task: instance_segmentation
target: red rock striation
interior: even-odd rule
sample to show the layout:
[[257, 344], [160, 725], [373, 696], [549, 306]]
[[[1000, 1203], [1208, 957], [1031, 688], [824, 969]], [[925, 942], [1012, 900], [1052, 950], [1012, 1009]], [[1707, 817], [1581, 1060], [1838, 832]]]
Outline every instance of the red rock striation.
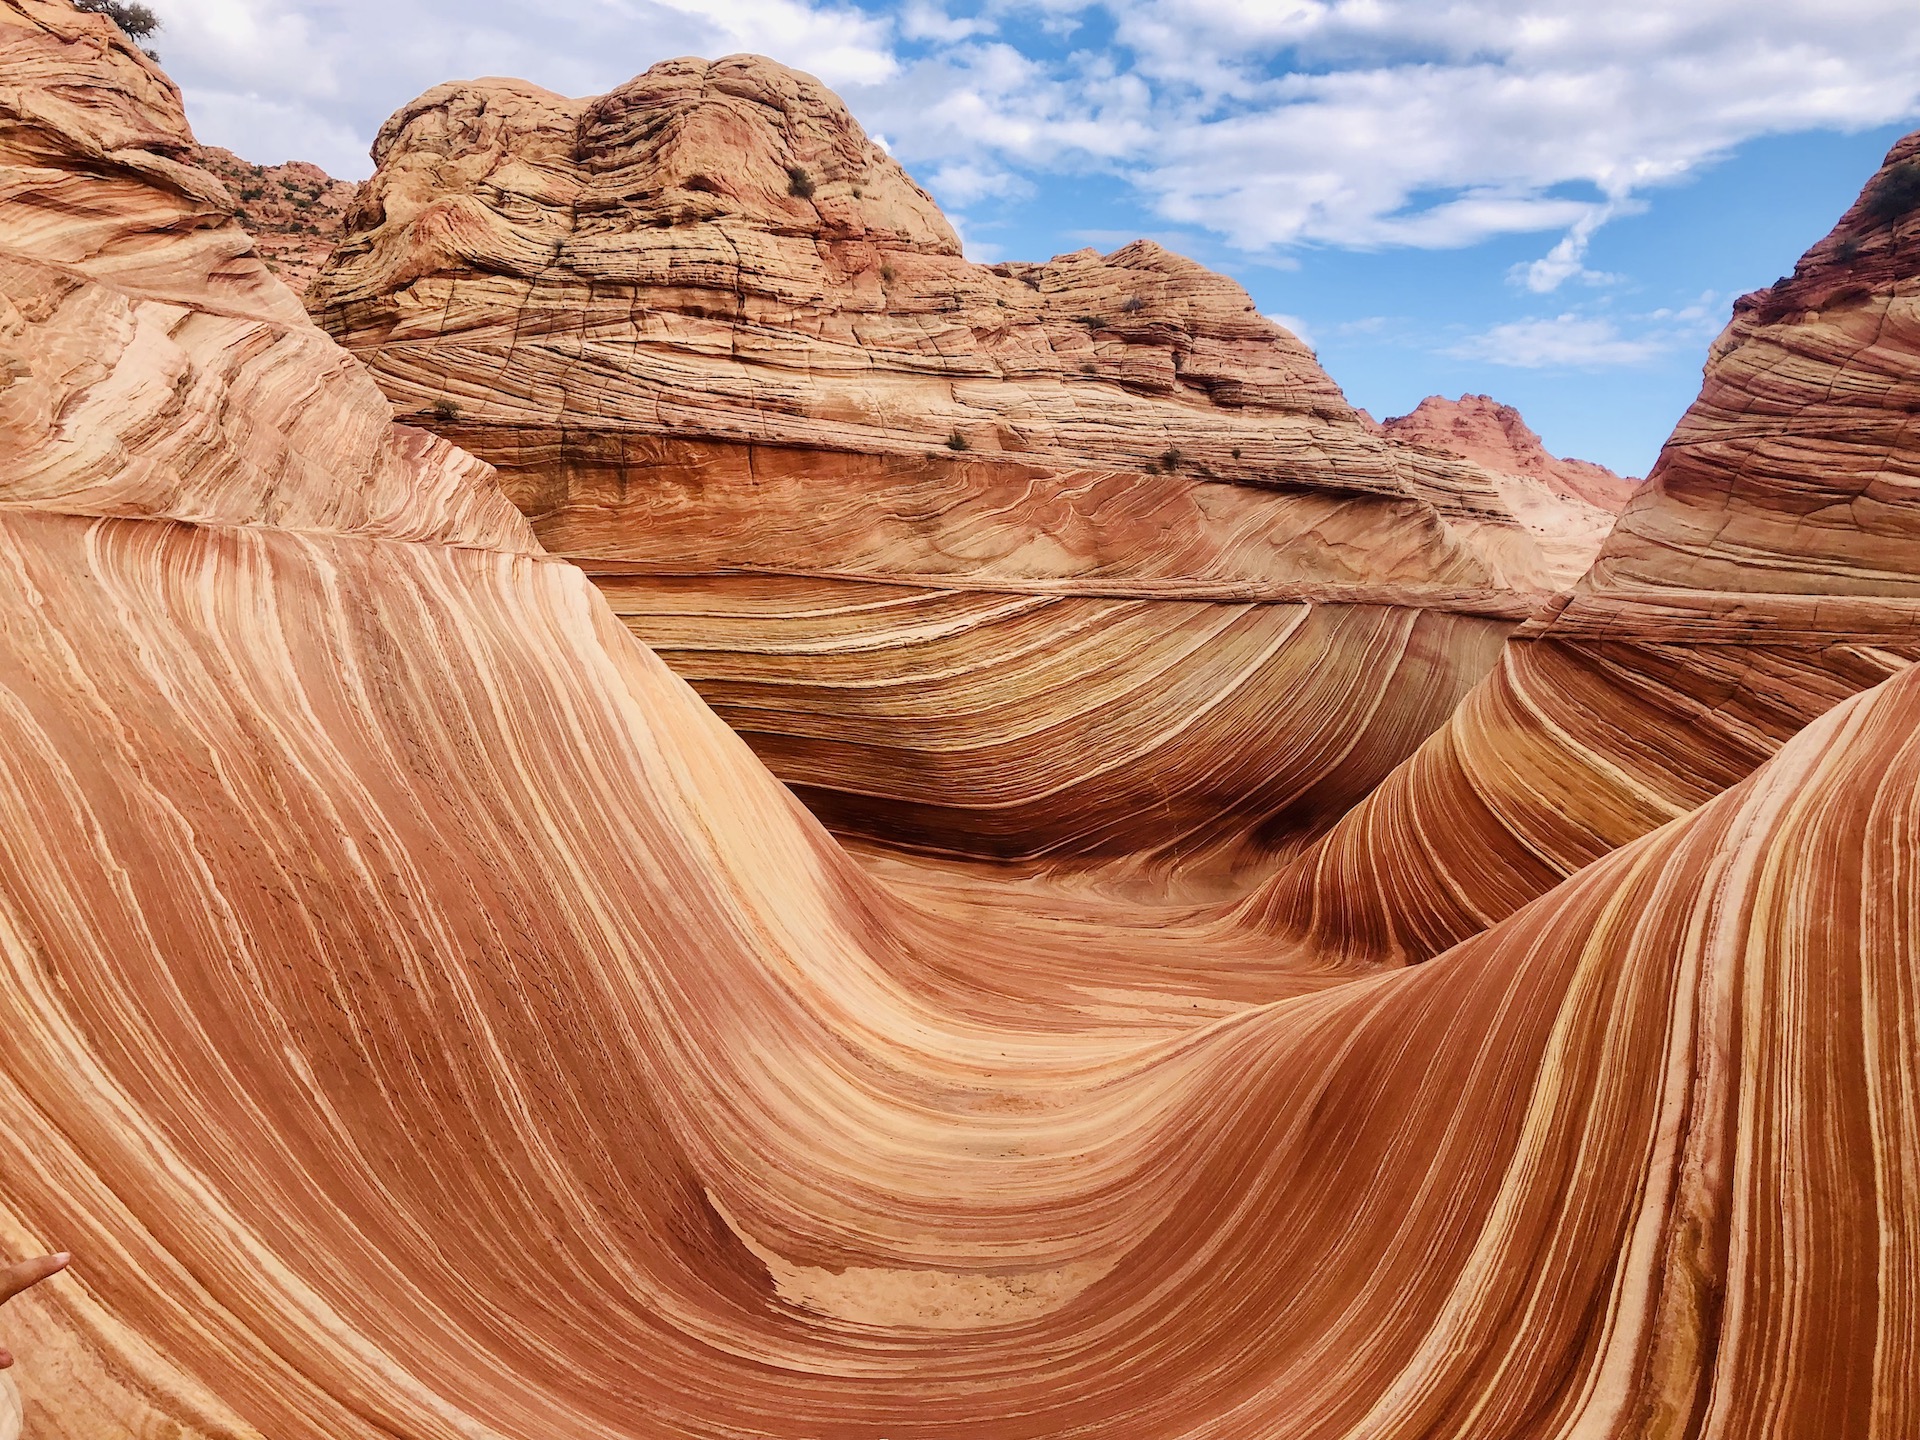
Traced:
[[1744, 776], [1828, 707], [1920, 658], [1920, 303], [1920, 134], [1901, 141], [1838, 225], [1779, 285], [1743, 299], [1710, 355], [1702, 390], [1584, 579], [1528, 622], [1449, 724], [1320, 844], [1274, 877], [1249, 913], [1317, 953], [1380, 959], [1422, 959], [1480, 931], [1615, 847], [1693, 809]]
[[1453, 402], [1436, 395], [1425, 398], [1410, 414], [1385, 420], [1381, 427], [1384, 434], [1408, 444], [1446, 454], [1496, 472], [1526, 476], [1542, 483], [1552, 494], [1577, 499], [1616, 516], [1641, 483], [1635, 478], [1624, 478], [1593, 462], [1552, 456], [1516, 409], [1486, 396], [1468, 394]]
[[973, 265], [934, 204], [816, 81], [757, 57], [666, 62], [603, 98], [570, 101], [512, 80], [441, 86], [392, 117], [376, 144], [377, 168], [308, 304], [408, 415], [490, 460], [546, 545], [593, 573], [620, 613], [820, 812], [845, 831], [954, 854], [1014, 858], [1187, 854], [1234, 816], [1252, 854], [1324, 828], [1444, 718], [1489, 663], [1505, 627], [1588, 562], [1608, 517], [1540, 485], [1376, 436], [1297, 340], [1259, 315], [1241, 287], [1149, 242], [1032, 265]]
[[254, 238], [257, 252], [269, 268], [295, 295], [303, 294], [344, 232], [345, 216], [357, 192], [356, 183], [337, 180], [310, 163], [294, 161], [272, 166], [255, 165], [220, 147], [199, 146], [191, 157], [199, 168], [220, 177], [236, 200], [235, 217]]
[[1337, 1437], [1901, 1436], [1920, 1426], [1920, 923], [1920, 671], [1835, 707], [1720, 798], [1622, 848], [1434, 964], [1351, 979], [1291, 971], [1238, 936], [1184, 958], [1100, 928], [988, 926], [909, 906], [864, 875], [571, 566], [541, 553], [476, 461], [388, 422], [365, 373], [305, 324], [193, 166], [176, 93], [103, 21], [49, 0], [0, 0], [0, 324], [8, 355], [0, 425], [0, 1231], [12, 1251], [70, 1245], [75, 1266], [6, 1310], [32, 1437], [548, 1440]]

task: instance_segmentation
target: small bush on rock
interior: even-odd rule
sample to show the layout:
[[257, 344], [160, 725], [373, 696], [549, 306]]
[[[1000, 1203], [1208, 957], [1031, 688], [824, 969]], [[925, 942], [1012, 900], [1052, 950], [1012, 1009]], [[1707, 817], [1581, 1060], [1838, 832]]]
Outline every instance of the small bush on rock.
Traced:
[[450, 398], [442, 397], [435, 400], [430, 408], [435, 419], [443, 423], [450, 423], [459, 419], [462, 412], [459, 404]]
[[796, 198], [811, 199], [815, 193], [815, 184], [806, 169], [794, 166], [787, 169], [789, 180], [788, 193]]
[[1894, 221], [1920, 207], [1920, 160], [1908, 159], [1890, 169], [1876, 187], [1867, 205], [1868, 214], [1875, 220], [1882, 223]]
[[970, 449], [970, 443], [957, 429], [951, 432], [946, 442], [947, 447], [951, 450], [957, 452], [963, 452]]
[[[128, 39], [137, 43], [148, 38], [161, 27], [161, 22], [153, 10], [143, 3], [131, 3], [127, 0], [73, 0], [76, 9], [89, 13], [106, 15], [113, 21]], [[154, 51], [143, 47], [143, 53], [156, 60], [158, 56]]]

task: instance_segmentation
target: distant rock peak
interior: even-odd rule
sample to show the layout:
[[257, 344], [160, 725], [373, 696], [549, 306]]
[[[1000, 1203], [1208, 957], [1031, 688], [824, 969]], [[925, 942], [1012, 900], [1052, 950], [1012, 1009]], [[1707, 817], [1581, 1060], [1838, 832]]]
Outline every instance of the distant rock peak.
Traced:
[[1500, 472], [1530, 477], [1545, 482], [1561, 494], [1618, 514], [1639, 483], [1637, 477], [1623, 477], [1593, 462], [1553, 456], [1515, 407], [1481, 394], [1463, 394], [1456, 402], [1437, 395], [1425, 398], [1410, 414], [1389, 418], [1381, 425], [1382, 433], [1410, 444], [1436, 450]]
[[358, 192], [357, 183], [335, 179], [316, 165], [297, 160], [270, 166], [254, 164], [221, 147], [199, 146], [190, 151], [191, 162], [222, 179], [233, 197], [235, 218], [255, 240], [255, 251], [265, 263], [295, 294], [303, 294], [344, 232], [346, 216]]

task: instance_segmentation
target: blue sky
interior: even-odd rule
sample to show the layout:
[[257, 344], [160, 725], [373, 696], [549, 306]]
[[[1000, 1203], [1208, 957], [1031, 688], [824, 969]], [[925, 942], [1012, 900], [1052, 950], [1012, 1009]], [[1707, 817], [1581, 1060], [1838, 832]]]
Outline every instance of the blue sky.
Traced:
[[1771, 281], [1832, 224], [1896, 137], [1920, 124], [1920, 4], [1913, 0], [1036, 0], [322, 0], [151, 0], [166, 26], [157, 40], [201, 137], [261, 162], [306, 158], [346, 177], [367, 173], [366, 147], [385, 115], [439, 80], [509, 73], [569, 94], [600, 93], [661, 58], [755, 50], [822, 76], [944, 205], [978, 259], [1031, 258], [1148, 235], [1237, 277], [1265, 311], [1302, 332], [1353, 401], [1385, 417], [1432, 393], [1487, 392], [1517, 405], [1554, 450], [1642, 474], [1696, 387], [1706, 348], [1737, 294]]

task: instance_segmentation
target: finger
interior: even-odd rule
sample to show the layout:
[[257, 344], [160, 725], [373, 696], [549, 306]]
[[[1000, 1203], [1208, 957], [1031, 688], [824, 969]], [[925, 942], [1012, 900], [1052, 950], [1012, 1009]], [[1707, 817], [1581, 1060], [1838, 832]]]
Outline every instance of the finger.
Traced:
[[66, 1268], [72, 1259], [70, 1253], [62, 1252], [56, 1254], [40, 1256], [0, 1268], [0, 1305], [33, 1285]]

